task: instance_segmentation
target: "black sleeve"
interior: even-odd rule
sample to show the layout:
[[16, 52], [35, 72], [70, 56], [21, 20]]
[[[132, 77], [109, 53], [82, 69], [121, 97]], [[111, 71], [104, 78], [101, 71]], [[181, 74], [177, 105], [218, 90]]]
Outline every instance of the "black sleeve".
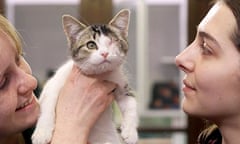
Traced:
[[34, 128], [35, 127], [31, 128], [28, 129], [23, 132], [23, 136], [26, 144], [32, 144], [31, 137], [33, 133], [34, 129]]

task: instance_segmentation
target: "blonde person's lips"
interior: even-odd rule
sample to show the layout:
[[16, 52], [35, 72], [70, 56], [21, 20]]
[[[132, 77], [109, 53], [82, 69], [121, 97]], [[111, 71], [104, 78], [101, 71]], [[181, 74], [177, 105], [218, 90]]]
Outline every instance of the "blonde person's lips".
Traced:
[[16, 108], [16, 111], [20, 111], [21, 110], [26, 109], [31, 106], [34, 102], [35, 101], [34, 96], [31, 96], [31, 97], [21, 104]]

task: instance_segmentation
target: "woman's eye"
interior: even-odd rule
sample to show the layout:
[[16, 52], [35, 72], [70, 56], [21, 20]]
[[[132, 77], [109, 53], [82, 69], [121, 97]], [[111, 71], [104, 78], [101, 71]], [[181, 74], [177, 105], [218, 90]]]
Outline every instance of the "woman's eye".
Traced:
[[8, 78], [6, 77], [4, 77], [0, 82], [0, 90], [3, 89], [4, 89], [8, 82]]
[[202, 42], [201, 46], [202, 54], [205, 55], [211, 55], [212, 53], [212, 52], [210, 48], [206, 42]]
[[87, 42], [87, 45], [88, 49], [97, 49], [97, 46], [95, 42], [91, 41]]

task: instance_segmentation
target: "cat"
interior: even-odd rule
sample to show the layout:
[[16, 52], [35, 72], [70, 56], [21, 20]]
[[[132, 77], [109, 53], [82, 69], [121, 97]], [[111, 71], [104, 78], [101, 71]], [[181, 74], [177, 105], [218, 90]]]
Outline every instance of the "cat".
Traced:
[[122, 144], [120, 143], [135, 144], [138, 140], [138, 134], [137, 129], [138, 123], [137, 108], [137, 104], [134, 92], [133, 91], [128, 84], [126, 74], [123, 69], [123, 64], [126, 60], [128, 49], [128, 43], [127, 39], [130, 17], [130, 9], [122, 9], [116, 14], [108, 24], [104, 24], [86, 25], [82, 23], [75, 18], [69, 15], [63, 15], [62, 19], [63, 27], [65, 33], [68, 41], [71, 58], [63, 65], [58, 69], [53, 77], [47, 81], [40, 96], [39, 100], [41, 108], [41, 113], [37, 123], [36, 128], [32, 136], [32, 140], [33, 144], [46, 144], [51, 141], [53, 130], [54, 132], [55, 109], [59, 92], [63, 85], [72, 68], [73, 64], [75, 64], [80, 67], [81, 72], [87, 75], [97, 75], [106, 72], [111, 72], [105, 79], [118, 84], [118, 86], [115, 91], [115, 100], [118, 105], [121, 112], [122, 118], [120, 129], [120, 135], [118, 132], [115, 124], [113, 120], [112, 107], [110, 106], [101, 116], [91, 131], [88, 141], [92, 144]]

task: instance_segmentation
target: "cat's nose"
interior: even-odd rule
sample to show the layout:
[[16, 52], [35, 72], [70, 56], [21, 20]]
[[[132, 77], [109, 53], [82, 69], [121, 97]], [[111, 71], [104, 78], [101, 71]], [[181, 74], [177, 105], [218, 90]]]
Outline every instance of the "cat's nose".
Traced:
[[108, 52], [104, 52], [100, 54], [105, 58], [108, 58], [106, 57], [110, 54]]

